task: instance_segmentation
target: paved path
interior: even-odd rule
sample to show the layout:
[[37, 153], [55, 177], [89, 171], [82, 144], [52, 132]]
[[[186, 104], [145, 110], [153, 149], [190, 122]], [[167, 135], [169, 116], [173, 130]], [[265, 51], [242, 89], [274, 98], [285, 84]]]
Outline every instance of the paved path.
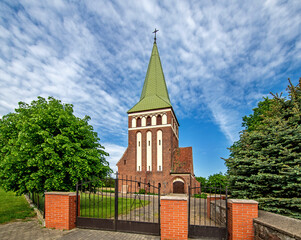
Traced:
[[30, 221], [24, 222], [16, 222], [0, 225], [0, 239], [3, 240], [95, 240], [99, 240], [103, 239], [110, 240], [139, 240], [137, 239], [146, 240], [151, 240], [160, 239], [160, 236], [153, 236], [137, 234], [126, 233], [107, 231], [94, 230], [84, 229], [74, 229], [70, 231], [65, 231], [52, 229], [48, 229], [41, 226], [35, 218]]

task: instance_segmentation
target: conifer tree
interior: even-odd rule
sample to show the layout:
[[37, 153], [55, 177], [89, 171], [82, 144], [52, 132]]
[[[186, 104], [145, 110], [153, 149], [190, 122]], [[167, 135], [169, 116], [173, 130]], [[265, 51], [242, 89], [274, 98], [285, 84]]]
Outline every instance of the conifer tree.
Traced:
[[[301, 219], [301, 114], [301, 77], [298, 85], [294, 86], [289, 79], [288, 94], [287, 98], [273, 94], [273, 98], [259, 103], [255, 113], [244, 119], [250, 121], [245, 125], [246, 129], [241, 134], [239, 140], [230, 147], [230, 157], [225, 160], [228, 168], [229, 182], [232, 196], [236, 198], [246, 198], [258, 200], [261, 209]], [[252, 117], [256, 117], [256, 121], [252, 121]]]

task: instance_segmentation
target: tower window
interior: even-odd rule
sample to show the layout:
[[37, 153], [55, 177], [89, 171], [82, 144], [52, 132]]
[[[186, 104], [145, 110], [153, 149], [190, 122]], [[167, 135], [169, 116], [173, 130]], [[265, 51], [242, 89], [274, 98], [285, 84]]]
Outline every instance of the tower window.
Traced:
[[159, 171], [161, 171], [161, 166], [159, 166]]
[[147, 126], [151, 126], [151, 117], [149, 115], [147, 118]]
[[161, 115], [158, 115], [157, 118], [157, 125], [161, 125], [162, 123], [162, 119]]
[[161, 145], [161, 140], [159, 140], [159, 145]]
[[124, 165], [126, 165], [126, 160], [124, 160]]
[[139, 171], [141, 171], [140, 166], [139, 167]]
[[148, 145], [150, 146], [150, 141], [148, 141]]
[[138, 145], [140, 148], [140, 142], [139, 140]]
[[141, 118], [137, 118], [137, 127], [141, 127]]

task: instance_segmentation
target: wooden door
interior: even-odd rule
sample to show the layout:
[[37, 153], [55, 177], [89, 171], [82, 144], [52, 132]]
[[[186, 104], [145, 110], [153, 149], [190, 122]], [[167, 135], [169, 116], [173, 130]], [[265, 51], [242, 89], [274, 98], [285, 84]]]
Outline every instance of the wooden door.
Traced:
[[177, 181], [173, 183], [173, 193], [184, 193], [184, 183], [180, 181]]

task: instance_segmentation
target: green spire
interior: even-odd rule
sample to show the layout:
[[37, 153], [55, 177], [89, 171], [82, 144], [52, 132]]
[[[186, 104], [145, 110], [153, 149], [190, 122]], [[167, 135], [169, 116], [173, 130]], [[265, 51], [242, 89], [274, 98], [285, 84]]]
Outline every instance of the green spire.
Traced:
[[132, 108], [127, 113], [149, 110], [172, 107], [170, 101], [166, 84], [158, 51], [157, 46], [155, 41], [154, 43], [151, 56], [149, 63], [147, 72], [143, 87], [142, 93], [139, 102]]

